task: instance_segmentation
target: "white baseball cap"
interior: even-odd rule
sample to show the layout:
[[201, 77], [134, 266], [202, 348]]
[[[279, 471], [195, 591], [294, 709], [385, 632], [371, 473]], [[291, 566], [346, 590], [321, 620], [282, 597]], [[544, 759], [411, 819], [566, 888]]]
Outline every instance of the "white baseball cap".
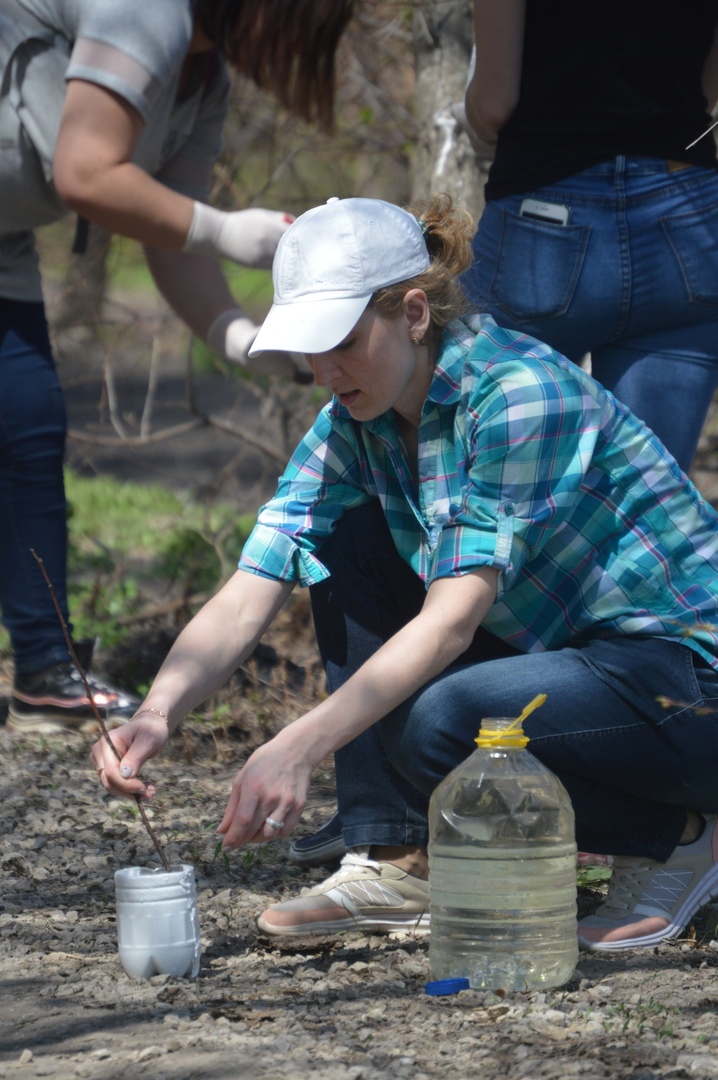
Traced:
[[420, 224], [413, 215], [393, 204], [380, 200], [362, 198], [333, 199], [302, 214], [281, 237], [273, 262], [274, 299], [272, 307], [249, 351], [250, 356], [269, 350], [315, 353], [326, 352], [341, 342], [354, 327], [377, 290], [413, 277], [427, 269], [430, 259]]

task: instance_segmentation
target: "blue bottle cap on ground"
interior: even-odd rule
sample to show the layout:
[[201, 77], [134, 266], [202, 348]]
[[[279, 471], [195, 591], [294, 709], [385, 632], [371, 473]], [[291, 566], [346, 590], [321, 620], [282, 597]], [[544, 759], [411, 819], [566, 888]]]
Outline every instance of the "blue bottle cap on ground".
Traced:
[[441, 996], [454, 994], [471, 987], [467, 978], [453, 978], [455, 979], [438, 980], [429, 982], [425, 984], [425, 992], [432, 996]]

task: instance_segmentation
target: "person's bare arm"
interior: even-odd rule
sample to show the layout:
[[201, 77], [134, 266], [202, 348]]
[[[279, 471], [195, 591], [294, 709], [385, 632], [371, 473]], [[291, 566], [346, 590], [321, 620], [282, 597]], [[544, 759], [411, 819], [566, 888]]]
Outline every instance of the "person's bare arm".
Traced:
[[67, 206], [94, 222], [110, 230], [140, 241], [177, 251], [181, 250], [187, 238], [194, 212], [193, 200], [170, 190], [131, 162], [134, 149], [143, 127], [143, 120], [133, 107], [118, 95], [98, 85], [74, 78], [69, 83], [53, 161], [53, 178], [58, 193]]
[[218, 258], [225, 257], [248, 266], [269, 267], [279, 239], [293, 219], [287, 213], [260, 208], [223, 212], [175, 192], [132, 163], [132, 155], [144, 123], [138, 113], [121, 97], [84, 80], [70, 80], [53, 163], [55, 186], [64, 202], [87, 219], [117, 233], [143, 242], [149, 267], [162, 294], [195, 334], [221, 356], [258, 374], [296, 377], [298, 363], [288, 354], [271, 354], [254, 363], [247, 354], [259, 328], [239, 308], [226, 283]]
[[468, 122], [479, 138], [490, 144], [496, 142], [499, 131], [509, 118], [519, 100], [523, 51], [525, 16], [525, 0], [474, 0], [474, 31], [476, 51], [475, 71], [468, 85], [465, 100], [465, 109]]
[[237, 303], [229, 289], [221, 267], [216, 258], [202, 253], [169, 251], [146, 245], [144, 250], [148, 266], [161, 293], [173, 309], [199, 339], [206, 341], [209, 328], [216, 319], [226, 311], [237, 311]]
[[[378, 721], [455, 661], [470, 644], [477, 628], [495, 600], [498, 571], [488, 567], [460, 577], [441, 579], [431, 584], [421, 612], [387, 642], [339, 689], [308, 713], [283, 729], [276, 737], [253, 754], [237, 777], [219, 831], [224, 835], [224, 847], [230, 850], [250, 841], [288, 835], [304, 807], [311, 774], [320, 761]], [[265, 824], [267, 817], [286, 823], [280, 832]]]
[[163, 751], [169, 732], [190, 711], [205, 700], [223, 683], [251, 652], [292, 591], [293, 584], [269, 579], [238, 570], [216, 595], [195, 615], [176, 640], [160, 669], [145, 700], [137, 713], [137, 719], [111, 733], [111, 739], [122, 755], [120, 763], [103, 738], [92, 747], [90, 758], [95, 768], [102, 771], [101, 781], [106, 789], [116, 794], [133, 796], [145, 792], [145, 784], [136, 778], [145, 761]]
[[143, 126], [142, 118], [124, 98], [98, 85], [75, 78], [69, 82], [53, 162], [53, 180], [63, 203], [89, 220], [115, 232], [159, 249], [228, 258], [248, 266], [270, 268], [279, 239], [292, 221], [290, 214], [256, 207], [226, 213], [178, 193], [158, 181], [132, 162], [132, 156]]

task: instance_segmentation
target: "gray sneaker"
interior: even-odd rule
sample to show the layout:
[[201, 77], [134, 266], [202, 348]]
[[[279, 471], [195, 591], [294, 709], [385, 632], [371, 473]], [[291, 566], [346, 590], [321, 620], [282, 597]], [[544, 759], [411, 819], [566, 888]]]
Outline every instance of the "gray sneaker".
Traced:
[[706, 816], [703, 832], [694, 843], [677, 846], [668, 861], [663, 863], [648, 859], [619, 856], [615, 858], [606, 901], [593, 915], [578, 922], [579, 946], [590, 951], [613, 951], [653, 945], [679, 935], [696, 912], [705, 904], [718, 895], [718, 817]]
[[356, 848], [345, 855], [338, 871], [321, 884], [303, 889], [299, 897], [271, 906], [257, 920], [258, 928], [268, 934], [294, 936], [364, 930], [375, 932], [408, 931], [423, 933], [429, 930], [429, 882], [410, 875], [393, 864], [368, 859], [368, 848]]

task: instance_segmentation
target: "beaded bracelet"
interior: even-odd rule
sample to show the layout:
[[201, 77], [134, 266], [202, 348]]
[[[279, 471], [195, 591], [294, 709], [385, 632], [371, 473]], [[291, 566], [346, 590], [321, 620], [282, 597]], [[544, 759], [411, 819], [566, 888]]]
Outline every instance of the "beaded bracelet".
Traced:
[[150, 713], [160, 717], [164, 720], [167, 725], [169, 725], [169, 721], [166, 714], [160, 710], [156, 709], [152, 707], [148, 707], [142, 709], [134, 715], [131, 719], [133, 720], [145, 713]]

